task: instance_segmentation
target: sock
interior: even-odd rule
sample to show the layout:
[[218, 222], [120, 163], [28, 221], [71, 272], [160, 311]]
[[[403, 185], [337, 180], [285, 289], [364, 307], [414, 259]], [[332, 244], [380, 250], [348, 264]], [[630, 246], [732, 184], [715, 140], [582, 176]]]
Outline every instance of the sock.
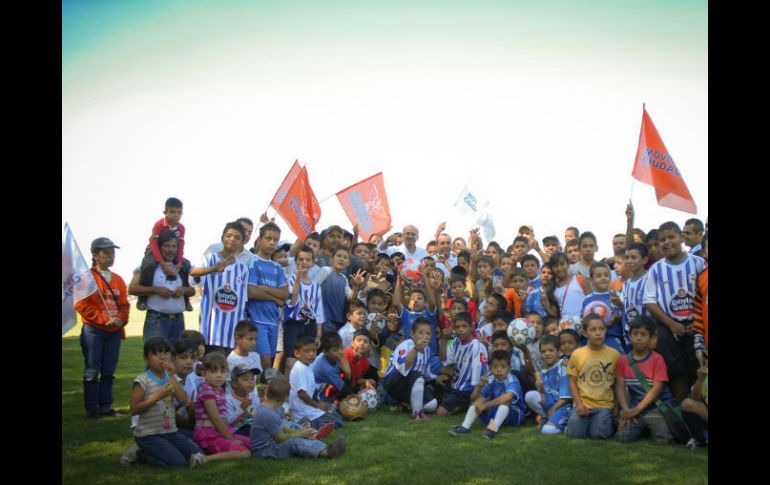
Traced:
[[463, 428], [470, 429], [472, 424], [478, 416], [478, 412], [477, 412], [475, 407], [471, 404], [466, 414], [465, 419], [462, 424]]
[[542, 399], [540, 393], [537, 391], [528, 391], [525, 396], [525, 400], [529, 408], [533, 410], [536, 413], [542, 416], [546, 416], [546, 413], [542, 406]]
[[548, 423], [543, 426], [541, 433], [548, 435], [552, 435], [556, 434], [561, 433], [561, 430], [557, 428], [557, 427], [550, 423]]
[[431, 412], [435, 411], [438, 406], [437, 400], [433, 399], [424, 405], [423, 410], [427, 412]]
[[419, 376], [415, 381], [412, 387], [410, 400], [413, 413], [417, 413], [423, 409], [424, 384], [425, 382], [423, 378]]
[[494, 431], [498, 431], [500, 427], [507, 417], [509, 413], [509, 407], [502, 405], [498, 407], [494, 419], [489, 422], [493, 430]]

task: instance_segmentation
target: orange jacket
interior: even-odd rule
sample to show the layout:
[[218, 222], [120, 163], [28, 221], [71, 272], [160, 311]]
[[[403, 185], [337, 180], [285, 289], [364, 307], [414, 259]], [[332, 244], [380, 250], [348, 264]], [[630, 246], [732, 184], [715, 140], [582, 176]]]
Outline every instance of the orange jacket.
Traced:
[[127, 322], [130, 308], [127, 297], [127, 289], [125, 281], [113, 271], [109, 286], [118, 301], [116, 304], [100, 274], [92, 268], [92, 272], [97, 284], [98, 290], [86, 298], [76, 303], [75, 308], [81, 316], [84, 325], [90, 325], [104, 332], [121, 332], [121, 338], [125, 340], [125, 333], [124, 326], [118, 327], [108, 327], [104, 325], [110, 318], [109, 310], [116, 314], [121, 321]]
[[523, 303], [519, 297], [516, 289], [512, 288], [508, 288], [503, 295], [507, 302], [505, 312], [513, 312], [513, 317], [518, 318], [522, 317], [523, 311]]

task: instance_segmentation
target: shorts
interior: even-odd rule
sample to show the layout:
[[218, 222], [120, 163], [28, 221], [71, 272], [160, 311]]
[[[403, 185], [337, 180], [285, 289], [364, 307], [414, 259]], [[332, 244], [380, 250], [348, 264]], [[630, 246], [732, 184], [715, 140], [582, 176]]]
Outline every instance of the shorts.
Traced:
[[270, 325], [262, 323], [255, 323], [258, 331], [256, 351], [262, 356], [268, 356], [275, 357], [277, 345], [277, 340], [279, 327], [276, 325]]
[[[241, 451], [250, 450], [251, 441], [248, 437], [240, 435], [234, 434], [233, 435], [236, 441], [240, 442], [240, 445], [234, 443], [223, 436], [213, 427], [196, 427], [193, 432], [194, 441], [208, 454], [212, 454], [229, 451]], [[233, 428], [228, 425], [228, 430], [233, 433]]]
[[449, 411], [460, 410], [467, 409], [470, 404], [470, 397], [472, 392], [465, 392], [450, 388], [445, 388], [445, 397], [440, 406]]
[[311, 320], [306, 323], [302, 321], [294, 320], [288, 320], [283, 323], [283, 350], [286, 356], [293, 358], [296, 341], [302, 336], [309, 336], [315, 339], [317, 332], [317, 326], [315, 320]]
[[[518, 426], [523, 424], [526, 416], [525, 412], [522, 412], [518, 406], [508, 404], [509, 412], [501, 426]], [[479, 414], [479, 419], [481, 423], [488, 424], [490, 420], [494, 418], [497, 412], [498, 406], [493, 406], [488, 408], [483, 412]]]
[[[416, 380], [421, 377], [425, 378], [422, 373], [415, 371], [411, 371], [407, 376], [403, 376], [399, 371], [395, 370], [384, 379], [384, 388], [388, 395], [399, 402], [410, 402], [411, 396], [411, 390]], [[427, 403], [434, 399], [433, 389], [425, 384], [423, 399], [423, 403]]]
[[665, 325], [658, 323], [657, 328], [657, 345], [655, 350], [662, 355], [667, 366], [669, 379], [680, 377], [687, 377], [691, 380], [695, 379], [696, 372], [699, 365], [694, 348], [694, 338], [690, 333], [680, 337], [677, 341], [670, 329]]

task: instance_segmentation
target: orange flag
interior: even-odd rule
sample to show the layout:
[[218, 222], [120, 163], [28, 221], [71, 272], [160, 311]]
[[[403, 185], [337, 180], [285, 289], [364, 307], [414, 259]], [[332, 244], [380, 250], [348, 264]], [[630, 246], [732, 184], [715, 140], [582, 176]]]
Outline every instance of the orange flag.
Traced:
[[277, 211], [284, 200], [289, 189], [294, 182], [301, 169], [297, 159], [293, 164], [270, 203], [270, 206], [274, 208]]
[[315, 231], [315, 225], [320, 219], [321, 211], [318, 203], [310, 185], [306, 167], [302, 167], [294, 179], [292, 183], [287, 189], [282, 201], [277, 208], [277, 211], [297, 237], [304, 241], [308, 235]]
[[349, 219], [354, 225], [358, 225], [359, 231], [364, 241], [368, 241], [371, 234], [387, 232], [391, 227], [391, 218], [382, 173], [380, 172], [345, 189], [336, 194], [343, 208]]
[[643, 106], [643, 116], [639, 144], [632, 173], [632, 177], [642, 182], [655, 187], [657, 200], [659, 205], [694, 214], [698, 213], [696, 206], [681, 174], [663, 142], [645, 108]]

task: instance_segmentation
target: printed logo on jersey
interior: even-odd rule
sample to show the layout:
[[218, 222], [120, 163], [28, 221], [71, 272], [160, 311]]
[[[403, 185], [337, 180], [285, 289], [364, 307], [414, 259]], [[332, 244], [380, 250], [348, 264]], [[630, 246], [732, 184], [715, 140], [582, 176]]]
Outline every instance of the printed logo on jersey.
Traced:
[[298, 314], [298, 320], [300, 321], [307, 322], [314, 319], [315, 317], [314, 313], [306, 306], [301, 308]]
[[627, 321], [630, 322], [638, 316], [639, 316], [639, 311], [634, 307], [630, 307], [626, 313]]
[[595, 313], [603, 318], [606, 326], [610, 326], [612, 315], [612, 311], [610, 307], [605, 303], [601, 301], [594, 301], [587, 305], [583, 313], [583, 317], [587, 316], [591, 313]]
[[480, 352], [479, 355], [479, 359], [481, 364], [486, 364], [486, 360], [484, 352]]
[[679, 289], [676, 294], [671, 300], [670, 305], [670, 309], [673, 315], [683, 318], [687, 318], [691, 316], [693, 311], [693, 296], [688, 293], [685, 289]]
[[221, 311], [229, 312], [234, 310], [238, 303], [238, 297], [229, 284], [226, 284], [216, 291], [214, 301]]

